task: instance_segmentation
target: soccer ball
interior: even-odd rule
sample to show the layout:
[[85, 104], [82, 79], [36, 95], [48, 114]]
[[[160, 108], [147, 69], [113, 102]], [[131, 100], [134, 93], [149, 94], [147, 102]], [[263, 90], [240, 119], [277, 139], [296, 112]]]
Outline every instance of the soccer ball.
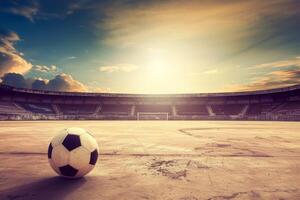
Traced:
[[49, 162], [52, 168], [61, 176], [68, 178], [78, 178], [83, 176], [90, 172], [94, 167], [97, 161], [98, 157], [99, 148], [97, 143], [94, 137], [89, 133], [85, 130], [81, 128], [73, 127], [74, 128], [63, 129], [59, 134], [54, 137], [49, 145], [48, 150], [48, 156]]

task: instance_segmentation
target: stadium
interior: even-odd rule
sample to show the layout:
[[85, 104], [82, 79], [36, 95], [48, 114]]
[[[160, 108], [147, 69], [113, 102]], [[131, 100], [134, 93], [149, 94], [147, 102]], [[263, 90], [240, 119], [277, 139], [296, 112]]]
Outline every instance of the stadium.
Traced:
[[[300, 151], [299, 122], [291, 122], [300, 120], [300, 85], [283, 88], [268, 90], [248, 92], [222, 93], [178, 94], [169, 95], [94, 93], [82, 93], [47, 91], [17, 88], [1, 84], [0, 89], [0, 137], [0, 175], [0, 199], [95, 199], [175, 199], [186, 200], [205, 199], [209, 200], [232, 199], [300, 199], [299, 155]], [[78, 181], [72, 182], [58, 178], [50, 168], [47, 159], [47, 147], [50, 141], [60, 130], [73, 126], [84, 128], [92, 133], [100, 146], [100, 151], [97, 164], [92, 172]], [[274, 122], [274, 120], [290, 122]]]
[[61, 92], [26, 89], [15, 88], [7, 85], [0, 85], [0, 119], [5, 120], [106, 120], [283, 120], [296, 121], [300, 120], [300, 85], [283, 88], [267, 90], [247, 92], [221, 93], [206, 93], [162, 95], [132, 94], [100, 93], [83, 93]]
[[300, 0], [251, 1], [239, 0], [216, 1], [200, 0], [185, 1], [179, 0], [160, 1], [156, 0], [141, 1], [135, 0], [100, 1], [92, 0], [55, 1], [45, 0], [0, 0], [0, 37], [0, 200], [300, 200], [300, 11]]

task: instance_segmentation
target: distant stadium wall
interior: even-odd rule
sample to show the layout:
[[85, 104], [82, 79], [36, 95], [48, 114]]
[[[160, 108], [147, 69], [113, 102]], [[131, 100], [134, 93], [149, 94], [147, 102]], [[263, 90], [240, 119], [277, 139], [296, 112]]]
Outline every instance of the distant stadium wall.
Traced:
[[7, 85], [0, 84], [0, 120], [139, 120], [239, 120], [277, 120], [300, 121], [300, 85], [283, 88], [268, 90], [245, 92], [223, 93], [206, 93], [184, 94], [129, 94], [107, 93], [85, 93], [63, 92], [47, 91], [15, 88]]

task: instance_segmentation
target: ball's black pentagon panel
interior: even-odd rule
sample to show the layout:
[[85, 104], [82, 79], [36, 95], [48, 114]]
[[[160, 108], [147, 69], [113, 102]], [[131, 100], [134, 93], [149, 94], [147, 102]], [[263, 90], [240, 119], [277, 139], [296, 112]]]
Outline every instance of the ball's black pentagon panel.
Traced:
[[77, 135], [72, 134], [68, 134], [65, 138], [62, 144], [63, 144], [64, 147], [70, 151], [71, 151], [76, 148], [80, 146], [81, 146], [80, 137]]
[[94, 150], [91, 154], [90, 160], [89, 164], [95, 165], [97, 161], [98, 157], [98, 153], [97, 150]]
[[69, 165], [65, 165], [67, 166], [59, 167], [59, 169], [62, 175], [66, 176], [70, 176], [71, 177], [75, 176], [78, 171], [78, 170]]
[[51, 159], [52, 153], [53, 148], [51, 143], [50, 142], [48, 149], [48, 158]]

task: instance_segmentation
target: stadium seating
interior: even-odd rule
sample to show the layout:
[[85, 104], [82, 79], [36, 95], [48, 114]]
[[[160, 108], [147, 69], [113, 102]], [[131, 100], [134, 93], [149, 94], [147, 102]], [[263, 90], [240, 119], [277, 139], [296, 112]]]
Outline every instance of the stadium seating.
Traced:
[[224, 104], [222, 105], [211, 105], [213, 112], [217, 115], [236, 115], [240, 114], [242, 110], [245, 105], [243, 104]]
[[193, 115], [208, 116], [209, 114], [207, 109], [205, 105], [178, 105], [176, 106], [177, 110], [177, 114], [180, 115], [189, 115], [187, 116]]
[[247, 115], [258, 115], [270, 113], [274, 111], [275, 109], [280, 108], [278, 107], [282, 104], [280, 103], [257, 103], [255, 104], [250, 104], [249, 109], [247, 113]]
[[156, 113], [154, 112], [161, 113], [166, 113], [171, 114], [171, 106], [169, 105], [139, 105], [137, 106], [136, 107], [136, 112], [145, 113]]
[[105, 104], [101, 105], [100, 113], [99, 111], [98, 114], [107, 115], [129, 115], [130, 110], [131, 106], [125, 105], [114, 105]]
[[55, 114], [55, 113], [51, 104], [47, 104], [31, 103], [20, 103], [18, 104], [26, 110], [33, 113], [46, 114]]
[[17, 103], [11, 102], [0, 102], [0, 114], [24, 114], [29, 113], [26, 110], [16, 104]]
[[81, 105], [73, 104], [59, 104], [58, 106], [60, 111], [64, 114], [70, 115], [71, 114], [75, 114], [73, 115], [80, 114], [92, 114], [96, 112], [97, 105], [89, 104], [79, 104]]
[[287, 102], [283, 104], [277, 109], [276, 109], [272, 112], [280, 114], [285, 114], [300, 115], [300, 103], [297, 101], [290, 101], [292, 102]]

